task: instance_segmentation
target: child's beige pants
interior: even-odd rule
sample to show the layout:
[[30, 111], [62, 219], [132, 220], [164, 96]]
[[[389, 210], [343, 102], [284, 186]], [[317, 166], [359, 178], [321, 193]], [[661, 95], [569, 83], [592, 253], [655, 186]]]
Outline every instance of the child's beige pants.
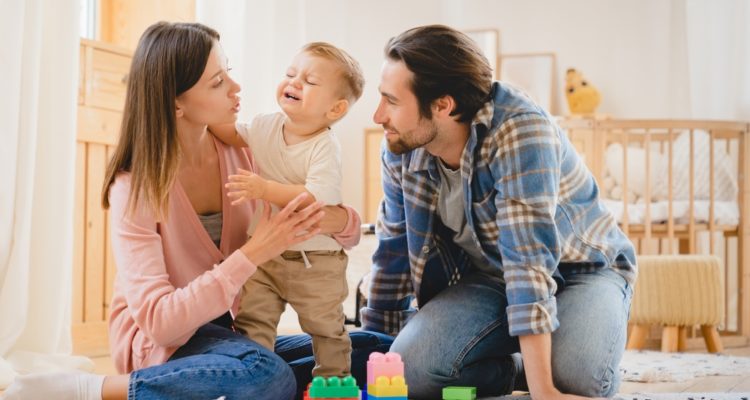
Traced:
[[345, 317], [342, 304], [348, 294], [346, 271], [348, 257], [343, 250], [337, 251], [304, 251], [312, 267], [306, 268], [302, 254], [298, 251], [286, 251], [280, 256], [261, 265], [244, 286], [240, 309], [234, 324], [250, 338], [270, 350], [274, 349], [278, 323], [287, 303], [291, 305], [298, 315], [301, 328], [312, 337], [313, 350], [316, 364], [313, 370], [313, 376], [347, 376], [350, 372], [351, 340], [344, 326]]

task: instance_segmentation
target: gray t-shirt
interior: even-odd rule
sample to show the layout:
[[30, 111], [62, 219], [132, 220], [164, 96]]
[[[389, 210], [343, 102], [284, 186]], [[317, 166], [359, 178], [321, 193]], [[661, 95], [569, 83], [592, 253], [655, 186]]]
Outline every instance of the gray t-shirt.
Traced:
[[198, 214], [199, 219], [212, 240], [217, 247], [220, 247], [222, 228], [222, 219], [223, 215], [222, 212], [212, 214], [204, 215]]
[[453, 239], [457, 245], [467, 252], [473, 264], [480, 269], [486, 269], [488, 264], [484, 257], [478, 244], [474, 239], [470, 228], [466, 220], [464, 194], [460, 169], [456, 170], [452, 170], [438, 159], [439, 170], [441, 177], [441, 183], [439, 191], [438, 207], [438, 214], [445, 226], [455, 232]]

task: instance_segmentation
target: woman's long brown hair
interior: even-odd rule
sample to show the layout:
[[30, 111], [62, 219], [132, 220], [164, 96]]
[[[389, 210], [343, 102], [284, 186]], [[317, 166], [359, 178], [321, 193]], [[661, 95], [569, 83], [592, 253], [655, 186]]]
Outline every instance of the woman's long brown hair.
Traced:
[[128, 77], [127, 91], [118, 145], [108, 165], [102, 191], [102, 205], [104, 209], [110, 208], [109, 191], [119, 172], [128, 171], [131, 175], [131, 189], [128, 201], [128, 212], [135, 211], [139, 201], [145, 201], [159, 219], [166, 217], [169, 191], [176, 178], [180, 154], [176, 126], [176, 98], [194, 85], [202, 75], [215, 42], [219, 40], [219, 34], [214, 30], [199, 23], [177, 23], [159, 22], [150, 26], [141, 37], [134, 55]]

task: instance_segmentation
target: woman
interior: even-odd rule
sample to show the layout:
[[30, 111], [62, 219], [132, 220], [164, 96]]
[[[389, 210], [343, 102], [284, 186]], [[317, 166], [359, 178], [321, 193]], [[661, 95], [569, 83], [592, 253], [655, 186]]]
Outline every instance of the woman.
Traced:
[[[228, 176], [239, 168], [255, 170], [250, 150], [225, 146], [207, 130], [207, 125], [234, 122], [239, 108], [239, 85], [230, 78], [217, 31], [199, 24], [161, 22], [149, 27], [141, 38], [131, 66], [120, 142], [109, 166], [103, 190], [102, 205], [110, 210], [113, 249], [118, 269], [110, 315], [110, 346], [114, 363], [122, 375], [106, 377], [86, 374], [31, 375], [19, 378], [6, 392], [6, 398], [108, 399], [219, 398], [287, 399], [295, 396], [295, 376], [285, 360], [232, 330], [232, 315], [244, 282], [256, 271], [256, 266], [280, 254], [288, 247], [322, 232], [331, 234], [346, 248], [358, 243], [359, 216], [349, 208], [327, 207], [324, 213], [319, 203], [294, 211], [304, 200], [303, 194], [273, 217], [266, 210], [251, 239], [245, 237], [254, 209], [249, 201], [232, 207], [224, 189]], [[309, 340], [299, 337], [277, 342], [283, 353], [309, 377]], [[368, 346], [380, 344], [369, 340]]]

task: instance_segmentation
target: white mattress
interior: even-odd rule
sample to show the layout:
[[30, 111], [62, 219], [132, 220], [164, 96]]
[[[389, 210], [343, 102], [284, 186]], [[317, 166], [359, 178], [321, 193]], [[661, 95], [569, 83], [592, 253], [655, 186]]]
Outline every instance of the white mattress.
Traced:
[[[715, 223], [721, 225], [739, 225], [739, 208], [737, 202], [719, 201], [714, 201], [714, 213]], [[652, 223], [666, 223], [668, 216], [668, 201], [657, 201], [650, 204], [650, 219]], [[674, 200], [672, 212], [675, 224], [689, 224], [689, 201], [679, 200]], [[641, 224], [645, 222], [645, 218], [646, 208], [643, 202], [628, 204], [628, 222], [631, 224]], [[694, 215], [696, 223], [708, 223], [709, 219], [709, 201], [705, 200], [694, 200]], [[623, 217], [624, 203], [621, 201], [606, 199], [601, 199], [606, 207], [610, 210], [614, 217], [619, 223], [623, 223]]]

